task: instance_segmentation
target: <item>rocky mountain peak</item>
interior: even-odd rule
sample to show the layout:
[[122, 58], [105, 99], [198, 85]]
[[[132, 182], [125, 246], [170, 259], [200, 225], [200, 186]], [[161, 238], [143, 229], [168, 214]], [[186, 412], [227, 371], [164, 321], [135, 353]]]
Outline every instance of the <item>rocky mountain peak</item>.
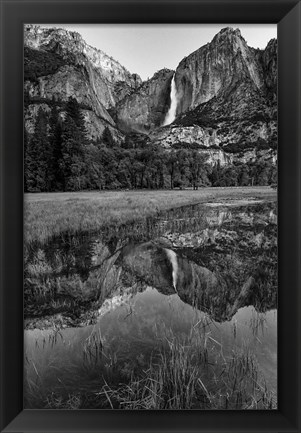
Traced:
[[231, 27], [226, 27], [216, 34], [212, 40], [212, 43], [219, 43], [224, 40], [234, 41], [237, 37], [246, 43], [245, 39], [243, 38], [239, 29], [234, 29]]
[[259, 90], [264, 88], [265, 84], [263, 76], [262, 66], [254, 53], [254, 49], [249, 47], [238, 29], [227, 27], [219, 32], [212, 40], [211, 42], [203, 46], [182, 60], [177, 68], [175, 77], [179, 99], [178, 110], [178, 114], [194, 108], [200, 104], [208, 101], [230, 87], [239, 81], [249, 81]]
[[88, 62], [90, 66], [101, 71], [104, 78], [111, 83], [115, 83], [119, 81], [133, 81], [135, 86], [140, 85], [142, 81], [138, 74], [132, 74], [116, 60], [99, 49], [94, 48], [87, 44], [79, 33], [57, 28], [45, 28], [35, 25], [26, 25], [24, 30], [24, 46], [31, 48], [46, 51], [58, 54], [70, 62], [82, 65]]
[[220, 31], [216, 36], [224, 35], [227, 34], [227, 35], [231, 34], [237, 36], [242, 37], [241, 33], [239, 29], [239, 28], [234, 29], [231, 27], [226, 27], [220, 30]]
[[215, 49], [221, 50], [227, 54], [234, 54], [241, 53], [244, 59], [246, 59], [248, 55], [249, 48], [244, 38], [243, 38], [239, 29], [234, 29], [230, 27], [223, 28], [217, 35], [216, 34], [209, 45], [211, 50], [217, 50]]
[[71, 51], [75, 51], [79, 49], [79, 47], [83, 48], [86, 44], [82, 37], [79, 33], [69, 31], [65, 29], [57, 28], [45, 28], [38, 25], [31, 25], [25, 25], [24, 32], [24, 45], [36, 49], [41, 49], [48, 50], [53, 47], [54, 47], [56, 43], [60, 43]]
[[266, 49], [264, 50], [271, 49], [277, 49], [277, 40], [276, 38], [272, 38], [268, 43]]
[[101, 136], [106, 126], [110, 127], [113, 135], [120, 134], [115, 127], [115, 123], [107, 110], [113, 107], [123, 98], [141, 85], [142, 81], [138, 74], [132, 74], [117, 61], [102, 51], [88, 45], [79, 33], [57, 28], [48, 28], [36, 25], [24, 25], [24, 89], [27, 96], [27, 105], [26, 122], [28, 131], [32, 131], [38, 109], [38, 104], [42, 104], [46, 111], [50, 109], [53, 97], [62, 108], [70, 97], [75, 98], [83, 110], [90, 137], [95, 138]]
[[[272, 39], [264, 50], [249, 47], [238, 29], [227, 27], [221, 30], [211, 41], [181, 60], [175, 71], [164, 67], [143, 83], [138, 74], [131, 74], [118, 62], [102, 51], [89, 46], [78, 33], [56, 28], [46, 28], [29, 24], [25, 28], [25, 45], [24, 66], [27, 101], [25, 120], [27, 131], [32, 133], [39, 106], [49, 112], [54, 97], [61, 113], [70, 95], [77, 100], [84, 115], [89, 136], [93, 139], [101, 138], [105, 128], [109, 128], [116, 141], [120, 142], [125, 134], [138, 133], [164, 148], [180, 149], [184, 148], [215, 152], [219, 161], [226, 154], [238, 154], [248, 149], [255, 159], [257, 150], [273, 154], [274, 159], [277, 139], [277, 39]], [[172, 124], [163, 126], [173, 100], [176, 105], [176, 118]]]

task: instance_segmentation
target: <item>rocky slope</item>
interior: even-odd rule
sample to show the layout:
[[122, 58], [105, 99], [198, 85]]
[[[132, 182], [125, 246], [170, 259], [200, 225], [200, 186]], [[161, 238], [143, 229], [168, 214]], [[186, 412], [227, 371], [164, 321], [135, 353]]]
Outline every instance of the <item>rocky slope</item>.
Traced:
[[116, 120], [119, 127], [127, 131], [132, 130], [139, 132], [147, 132], [154, 129], [162, 124], [169, 106], [170, 104], [170, 93], [171, 81], [174, 71], [167, 69], [162, 69], [156, 73], [153, 77], [145, 82], [135, 91], [130, 95], [123, 98], [115, 107], [116, 113]]
[[271, 40], [265, 50], [256, 50], [247, 46], [238, 29], [225, 28], [211, 42], [181, 61], [175, 73], [178, 103], [177, 108], [178, 116], [172, 125], [158, 129], [151, 134], [152, 140], [167, 148], [192, 148], [209, 155], [209, 160], [214, 161], [217, 157], [223, 165], [238, 159], [245, 162], [247, 156], [253, 159], [260, 157], [269, 158], [276, 163], [277, 130], [277, 40]]
[[256, 50], [249, 47], [241, 34], [239, 29], [233, 29], [228, 27], [222, 30], [214, 37], [212, 41], [199, 49], [182, 60], [177, 68], [175, 77], [178, 94], [178, 113], [182, 113], [186, 111], [194, 108], [200, 104], [206, 102], [227, 89], [231, 89], [237, 80], [250, 79], [256, 89], [260, 90], [264, 88], [265, 82], [262, 68], [256, 56]]
[[115, 137], [121, 136], [115, 124], [107, 109], [115, 106], [118, 101], [141, 85], [141, 78], [136, 74], [131, 74], [121, 65], [103, 52], [89, 46], [78, 33], [52, 28], [48, 29], [33, 25], [26, 25], [24, 36], [24, 58], [25, 80], [24, 89], [27, 95], [29, 102], [25, 115], [27, 130], [31, 132], [37, 110], [37, 106], [41, 103], [49, 107], [49, 101], [53, 98], [62, 101], [67, 101], [70, 96], [75, 97], [83, 107], [89, 135], [93, 140], [101, 135], [107, 125]]
[[259, 52], [259, 59], [262, 63], [266, 88], [270, 96], [276, 101], [277, 95], [277, 39], [271, 39], [268, 44], [264, 51]]
[[103, 52], [92, 47], [87, 44], [78, 33], [56, 28], [42, 28], [38, 26], [30, 25], [25, 27], [24, 45], [29, 48], [57, 55], [67, 64], [82, 70], [86, 74], [93, 91], [105, 108], [109, 108], [115, 104], [119, 100], [141, 85], [142, 81], [140, 77], [136, 74], [132, 74], [117, 61]]
[[[138, 75], [130, 73], [116, 61], [101, 51], [88, 46], [79, 34], [61, 29], [47, 29], [28, 24], [25, 28], [25, 91], [27, 100], [25, 114], [25, 123], [29, 133], [33, 132], [34, 124], [39, 105], [50, 112], [51, 100], [60, 100], [62, 116], [64, 111], [63, 102], [71, 96], [76, 98], [84, 114], [89, 135], [93, 140], [101, 136], [107, 125], [116, 141], [122, 142], [125, 133], [143, 133], [148, 135], [150, 142], [159, 144], [167, 149], [197, 149], [207, 155], [209, 162], [219, 161], [226, 165], [237, 159], [245, 161], [249, 158], [268, 158], [276, 163], [277, 133], [277, 40], [271, 40], [264, 51], [249, 47], [238, 29], [224, 28], [211, 41], [183, 59], [174, 72], [167, 69], [160, 70], [150, 79], [143, 83]], [[161, 127], [171, 102], [170, 97], [171, 81], [174, 74], [177, 93], [177, 117], [171, 125]]]

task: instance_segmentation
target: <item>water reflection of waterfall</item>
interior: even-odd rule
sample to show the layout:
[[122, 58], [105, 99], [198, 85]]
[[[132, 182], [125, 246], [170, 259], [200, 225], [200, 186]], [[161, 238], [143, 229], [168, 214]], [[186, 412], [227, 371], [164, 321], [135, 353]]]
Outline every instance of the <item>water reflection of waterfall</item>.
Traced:
[[[34, 299], [27, 310], [29, 326], [25, 332], [24, 395], [26, 408], [58, 408], [57, 404], [69, 409], [77, 405], [96, 404], [88, 408], [105, 409], [96, 397], [95, 390], [101, 390], [106, 379], [108, 387], [149, 369], [151, 360], [157, 361], [157, 355], [166, 343], [182, 341], [199, 355], [199, 343], [207, 350], [210, 363], [203, 369], [202, 382], [211, 384], [212, 377], [224, 377], [225, 366], [235, 358], [241, 361], [233, 366], [233, 375], [248, 362], [252, 372], [253, 358], [266, 383], [266, 389], [276, 393], [277, 383], [277, 214], [276, 202], [263, 204], [215, 207], [195, 205], [169, 210], [144, 223], [138, 221], [121, 229], [114, 228], [100, 233], [56, 240], [46, 252], [40, 248], [30, 256], [32, 266], [27, 270], [33, 289], [45, 286], [45, 275], [50, 275], [57, 294], [46, 303], [43, 293], [33, 292]], [[202, 340], [187, 340], [192, 336]], [[39, 278], [36, 270], [41, 268]]]
[[171, 101], [169, 109], [166, 115], [165, 119], [163, 123], [163, 126], [168, 125], [174, 121], [176, 116], [177, 102], [177, 92], [175, 80], [175, 75], [174, 73], [171, 83], [171, 88], [170, 99]]

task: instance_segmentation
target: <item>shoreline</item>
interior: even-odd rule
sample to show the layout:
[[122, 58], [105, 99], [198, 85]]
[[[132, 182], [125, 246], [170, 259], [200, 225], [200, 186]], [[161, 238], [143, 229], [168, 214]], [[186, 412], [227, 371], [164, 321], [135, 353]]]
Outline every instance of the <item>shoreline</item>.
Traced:
[[277, 191], [268, 186], [260, 187], [209, 187], [200, 189], [196, 191], [190, 190], [138, 190], [116, 191], [104, 191], [53, 193], [25, 193], [24, 198], [24, 234], [25, 246], [35, 242], [42, 244], [47, 243], [51, 238], [70, 233], [70, 235], [80, 232], [92, 232], [103, 229], [107, 226], [117, 226], [134, 222], [157, 215], [161, 212], [191, 205], [212, 203], [222, 201], [224, 206], [229, 201], [246, 200], [247, 205], [250, 199], [254, 200], [273, 201], [277, 200]]

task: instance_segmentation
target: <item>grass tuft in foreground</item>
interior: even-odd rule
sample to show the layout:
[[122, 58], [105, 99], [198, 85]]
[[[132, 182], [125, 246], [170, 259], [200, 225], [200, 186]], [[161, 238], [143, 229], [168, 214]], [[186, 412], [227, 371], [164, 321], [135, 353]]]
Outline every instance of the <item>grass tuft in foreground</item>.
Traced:
[[[267, 409], [276, 409], [276, 398], [268, 389], [260, 374], [256, 360], [246, 347], [239, 351], [233, 351], [232, 355], [227, 358], [223, 357], [221, 346], [213, 353], [209, 343], [210, 337], [206, 334], [199, 335], [193, 331], [189, 337], [184, 339], [175, 336], [166, 339], [167, 345], [161, 349], [158, 355], [150, 360], [149, 366], [138, 375], [132, 375], [129, 382], [113, 388], [106, 383], [98, 394], [98, 398], [107, 398], [108, 406], [115, 409]], [[219, 367], [217, 361], [218, 357], [223, 359]]]

